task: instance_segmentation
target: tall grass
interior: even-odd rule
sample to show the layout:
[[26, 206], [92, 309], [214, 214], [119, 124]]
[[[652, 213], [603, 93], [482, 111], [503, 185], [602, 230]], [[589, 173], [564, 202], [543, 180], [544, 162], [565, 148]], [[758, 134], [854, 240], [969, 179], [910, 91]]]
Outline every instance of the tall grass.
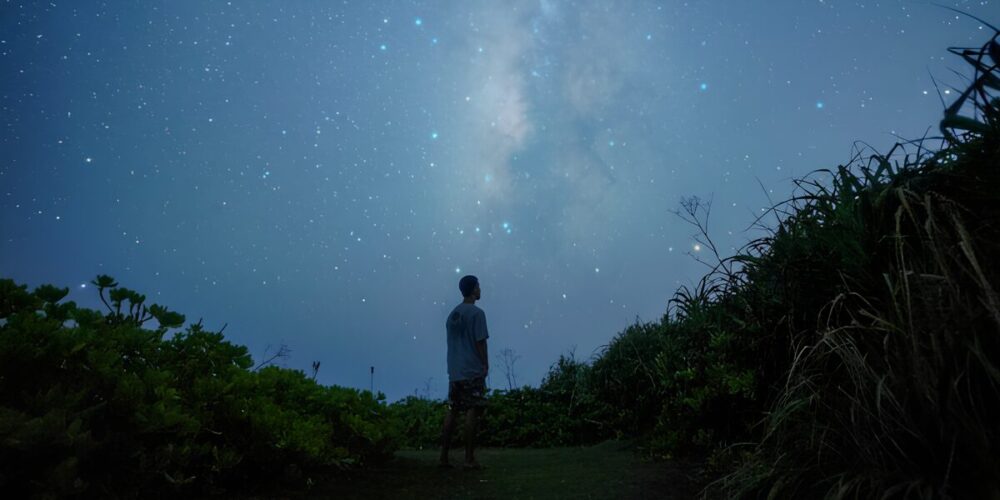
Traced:
[[947, 110], [941, 124], [943, 146], [934, 152], [924, 147], [926, 139], [897, 145], [889, 154], [858, 154], [850, 164], [833, 171], [831, 187], [815, 179], [800, 180], [798, 196], [775, 208], [785, 214], [775, 233], [754, 243], [742, 258], [747, 285], [739, 293], [751, 297], [769, 282], [791, 328], [782, 330], [788, 345], [770, 341], [773, 366], [787, 365], [764, 421], [759, 442], [737, 470], [712, 484], [708, 492], [737, 497], [801, 498], [1000, 498], [1000, 267], [1000, 100], [994, 96], [1000, 88], [1000, 32], [980, 49], [949, 49], [975, 68], [973, 82]]

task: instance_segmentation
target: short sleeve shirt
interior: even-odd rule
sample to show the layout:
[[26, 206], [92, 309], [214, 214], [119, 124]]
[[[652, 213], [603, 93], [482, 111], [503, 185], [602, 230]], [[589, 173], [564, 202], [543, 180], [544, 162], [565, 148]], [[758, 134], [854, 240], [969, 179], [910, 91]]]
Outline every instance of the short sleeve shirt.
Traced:
[[477, 306], [463, 302], [455, 307], [446, 320], [447, 342], [447, 356], [449, 380], [454, 381], [473, 379], [482, 375], [484, 363], [476, 349], [476, 342], [489, 338], [486, 321], [485, 312]]

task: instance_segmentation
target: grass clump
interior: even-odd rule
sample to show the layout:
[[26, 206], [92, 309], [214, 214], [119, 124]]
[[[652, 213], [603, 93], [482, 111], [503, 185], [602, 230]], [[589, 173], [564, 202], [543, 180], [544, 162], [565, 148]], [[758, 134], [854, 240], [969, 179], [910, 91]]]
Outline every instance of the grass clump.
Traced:
[[757, 442], [738, 469], [712, 486], [730, 496], [781, 498], [804, 497], [842, 498], [847, 497], [994, 498], [1000, 495], [1000, 301], [1000, 267], [1000, 101], [995, 96], [1000, 87], [1000, 33], [979, 49], [951, 49], [976, 69], [972, 83], [947, 110], [941, 123], [944, 145], [934, 152], [923, 148], [924, 140], [897, 145], [888, 155], [858, 155], [852, 163], [833, 172], [832, 188], [808, 179], [799, 182], [800, 194], [775, 209], [786, 212], [776, 231], [753, 245], [761, 251], [741, 257], [748, 286], [737, 292], [752, 295], [753, 288], [775, 292], [778, 308], [786, 311], [789, 326], [771, 346], [776, 367], [787, 366], [778, 382]]

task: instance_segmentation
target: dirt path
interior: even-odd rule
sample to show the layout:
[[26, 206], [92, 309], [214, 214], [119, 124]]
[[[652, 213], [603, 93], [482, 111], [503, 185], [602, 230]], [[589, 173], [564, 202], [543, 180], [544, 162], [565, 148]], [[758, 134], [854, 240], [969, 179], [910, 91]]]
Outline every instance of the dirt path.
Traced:
[[[383, 468], [362, 473], [347, 479], [317, 485], [308, 496], [319, 498], [468, 499], [529, 499], [570, 498], [623, 499], [642, 498], [675, 499], [694, 498], [698, 490], [691, 479], [692, 467], [670, 462], [648, 462], [637, 457], [626, 442], [611, 441], [590, 447], [535, 449], [477, 449], [477, 460], [485, 466], [484, 470], [443, 469], [437, 468], [437, 450], [398, 451], [395, 459]], [[463, 451], [455, 448], [452, 452], [452, 463], [460, 464]]]

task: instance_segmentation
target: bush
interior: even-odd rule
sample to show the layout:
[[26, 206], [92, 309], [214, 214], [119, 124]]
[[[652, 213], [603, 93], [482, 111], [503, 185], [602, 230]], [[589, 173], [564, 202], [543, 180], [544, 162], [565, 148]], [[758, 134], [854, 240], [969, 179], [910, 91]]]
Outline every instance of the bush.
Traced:
[[[226, 342], [221, 333], [206, 331], [196, 323], [166, 339], [167, 330], [181, 325], [185, 318], [158, 305], [144, 306], [144, 296], [118, 286], [111, 277], [101, 276], [94, 282], [109, 314], [76, 307], [75, 303], [58, 304], [69, 291], [44, 284], [31, 293], [7, 278], [0, 281], [0, 439], [0, 486], [15, 495], [135, 495], [155, 491], [210, 493], [258, 484], [291, 470], [303, 473], [362, 465], [385, 458], [391, 454], [395, 443], [383, 404], [356, 390], [318, 385], [299, 371], [270, 367], [254, 372], [246, 348]], [[160, 325], [154, 330], [143, 328], [144, 322], [155, 318]], [[104, 291], [109, 290], [110, 304], [105, 300]]]
[[610, 436], [611, 430], [600, 419], [601, 410], [587, 385], [589, 381], [589, 366], [571, 356], [562, 356], [554, 363], [538, 388], [523, 387], [505, 391], [492, 391], [479, 439], [486, 445], [510, 447], [545, 447], [592, 444]]
[[447, 404], [443, 401], [430, 399], [424, 397], [410, 396], [389, 405], [389, 411], [402, 439], [401, 446], [417, 449], [440, 447], [442, 427], [447, 410]]
[[619, 435], [642, 437], [648, 451], [657, 456], [703, 453], [731, 440], [746, 437], [753, 421], [758, 418], [761, 405], [757, 400], [759, 372], [748, 332], [750, 326], [741, 316], [743, 311], [735, 306], [739, 297], [714, 282], [709, 276], [693, 290], [682, 288], [671, 301], [671, 310], [658, 322], [632, 325], [615, 337], [594, 361], [589, 374], [589, 385], [601, 411], [598, 415]]
[[[611, 436], [611, 430], [599, 420], [599, 407], [587, 385], [589, 366], [569, 356], [562, 356], [552, 367], [539, 388], [524, 387], [507, 390], [492, 390], [487, 395], [487, 403], [477, 436], [477, 445], [500, 447], [546, 447], [591, 444]], [[404, 439], [402, 445], [414, 448], [439, 447], [443, 422], [447, 411], [447, 402], [410, 396], [389, 406], [396, 425]], [[455, 436], [463, 435], [464, 418], [458, 418]], [[461, 447], [462, 439], [454, 439], [453, 444]]]

